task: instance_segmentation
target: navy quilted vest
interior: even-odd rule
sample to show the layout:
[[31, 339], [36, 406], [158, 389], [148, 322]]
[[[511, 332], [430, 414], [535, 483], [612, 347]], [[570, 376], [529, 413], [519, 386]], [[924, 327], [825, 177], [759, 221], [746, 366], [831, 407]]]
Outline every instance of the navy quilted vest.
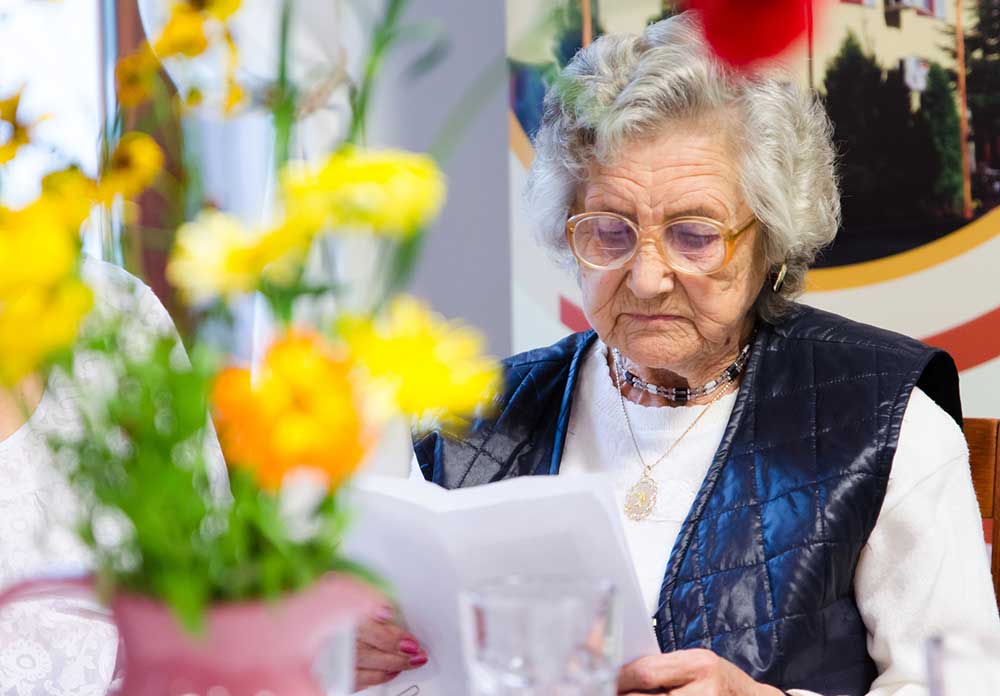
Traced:
[[[880, 511], [904, 411], [911, 391], [917, 385], [961, 424], [957, 373], [950, 356], [914, 340], [800, 305], [785, 322], [760, 326], [739, 394], [719, 449], [669, 557], [655, 620], [661, 650], [708, 647], [762, 682], [784, 689], [801, 688], [825, 694], [866, 694], [877, 673], [866, 649], [866, 631], [852, 592], [855, 566]], [[448, 488], [481, 484], [516, 476], [558, 473], [578, 368], [595, 336], [589, 332], [570, 336], [554, 345], [515, 356], [506, 361], [506, 390], [495, 419], [477, 422], [460, 438], [431, 433], [414, 444], [426, 478]]]

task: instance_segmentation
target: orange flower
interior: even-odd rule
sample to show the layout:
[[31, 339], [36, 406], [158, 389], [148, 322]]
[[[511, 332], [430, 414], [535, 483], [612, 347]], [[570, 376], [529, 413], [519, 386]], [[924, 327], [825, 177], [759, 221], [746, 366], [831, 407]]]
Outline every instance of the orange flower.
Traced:
[[354, 387], [350, 378], [351, 363], [331, 350], [317, 334], [294, 332], [283, 337], [271, 347], [254, 382], [247, 369], [229, 368], [219, 375], [213, 388], [212, 401], [220, 439], [229, 465], [252, 470], [263, 490], [277, 491], [288, 472], [309, 468], [324, 476], [330, 489], [334, 489], [357, 469], [365, 453], [367, 440]]

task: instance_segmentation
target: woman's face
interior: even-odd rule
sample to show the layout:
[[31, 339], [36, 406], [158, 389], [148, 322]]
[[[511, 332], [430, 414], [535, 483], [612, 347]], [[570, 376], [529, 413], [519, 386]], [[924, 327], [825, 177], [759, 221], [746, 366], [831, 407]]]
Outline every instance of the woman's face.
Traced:
[[[739, 236], [730, 262], [710, 277], [674, 273], [645, 232], [634, 258], [622, 269], [599, 271], [580, 265], [584, 312], [604, 343], [619, 348], [628, 359], [642, 368], [669, 370], [681, 376], [699, 375], [733, 356], [746, 329], [752, 307], [765, 274], [755, 261], [756, 223]], [[712, 218], [736, 230], [753, 216], [741, 193], [736, 161], [732, 150], [719, 128], [705, 125], [673, 124], [656, 137], [628, 145], [613, 165], [594, 165], [578, 196], [576, 212], [611, 211], [627, 216], [644, 228], [681, 215], [697, 215]]]

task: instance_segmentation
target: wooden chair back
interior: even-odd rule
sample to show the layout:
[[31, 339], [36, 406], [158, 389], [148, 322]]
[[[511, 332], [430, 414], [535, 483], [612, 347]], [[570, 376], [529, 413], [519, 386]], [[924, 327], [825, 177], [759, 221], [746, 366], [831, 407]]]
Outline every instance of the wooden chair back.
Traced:
[[996, 519], [1000, 514], [1000, 433], [1000, 420], [996, 419], [966, 418], [964, 422], [964, 430], [969, 449], [973, 482], [983, 520], [984, 535], [987, 543], [992, 545], [991, 556], [991, 569], [995, 593], [1000, 605], [1000, 522]]

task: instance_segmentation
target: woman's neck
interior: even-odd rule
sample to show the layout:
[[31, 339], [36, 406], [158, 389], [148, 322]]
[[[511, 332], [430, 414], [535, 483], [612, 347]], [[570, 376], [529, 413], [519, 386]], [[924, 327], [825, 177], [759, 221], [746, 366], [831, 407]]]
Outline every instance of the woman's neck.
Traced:
[[0, 441], [5, 440], [25, 424], [40, 402], [44, 391], [44, 381], [39, 375], [33, 374], [24, 378], [15, 386], [8, 388], [0, 388]]
[[[752, 338], [752, 323], [748, 323], [739, 340], [727, 343], [724, 347], [708, 356], [701, 358], [696, 364], [679, 366], [676, 370], [665, 368], [651, 368], [635, 364], [622, 355], [623, 367], [646, 383], [659, 387], [697, 389], [711, 381], [719, 378], [737, 359], [743, 346]], [[676, 403], [656, 394], [622, 383], [620, 387], [624, 396], [635, 403], [648, 406], [698, 405], [710, 402], [717, 395], [713, 394], [690, 399], [683, 404]], [[608, 350], [608, 366], [613, 380], [617, 385], [624, 376], [617, 374], [612, 351]], [[739, 377], [735, 381], [738, 387]]]

